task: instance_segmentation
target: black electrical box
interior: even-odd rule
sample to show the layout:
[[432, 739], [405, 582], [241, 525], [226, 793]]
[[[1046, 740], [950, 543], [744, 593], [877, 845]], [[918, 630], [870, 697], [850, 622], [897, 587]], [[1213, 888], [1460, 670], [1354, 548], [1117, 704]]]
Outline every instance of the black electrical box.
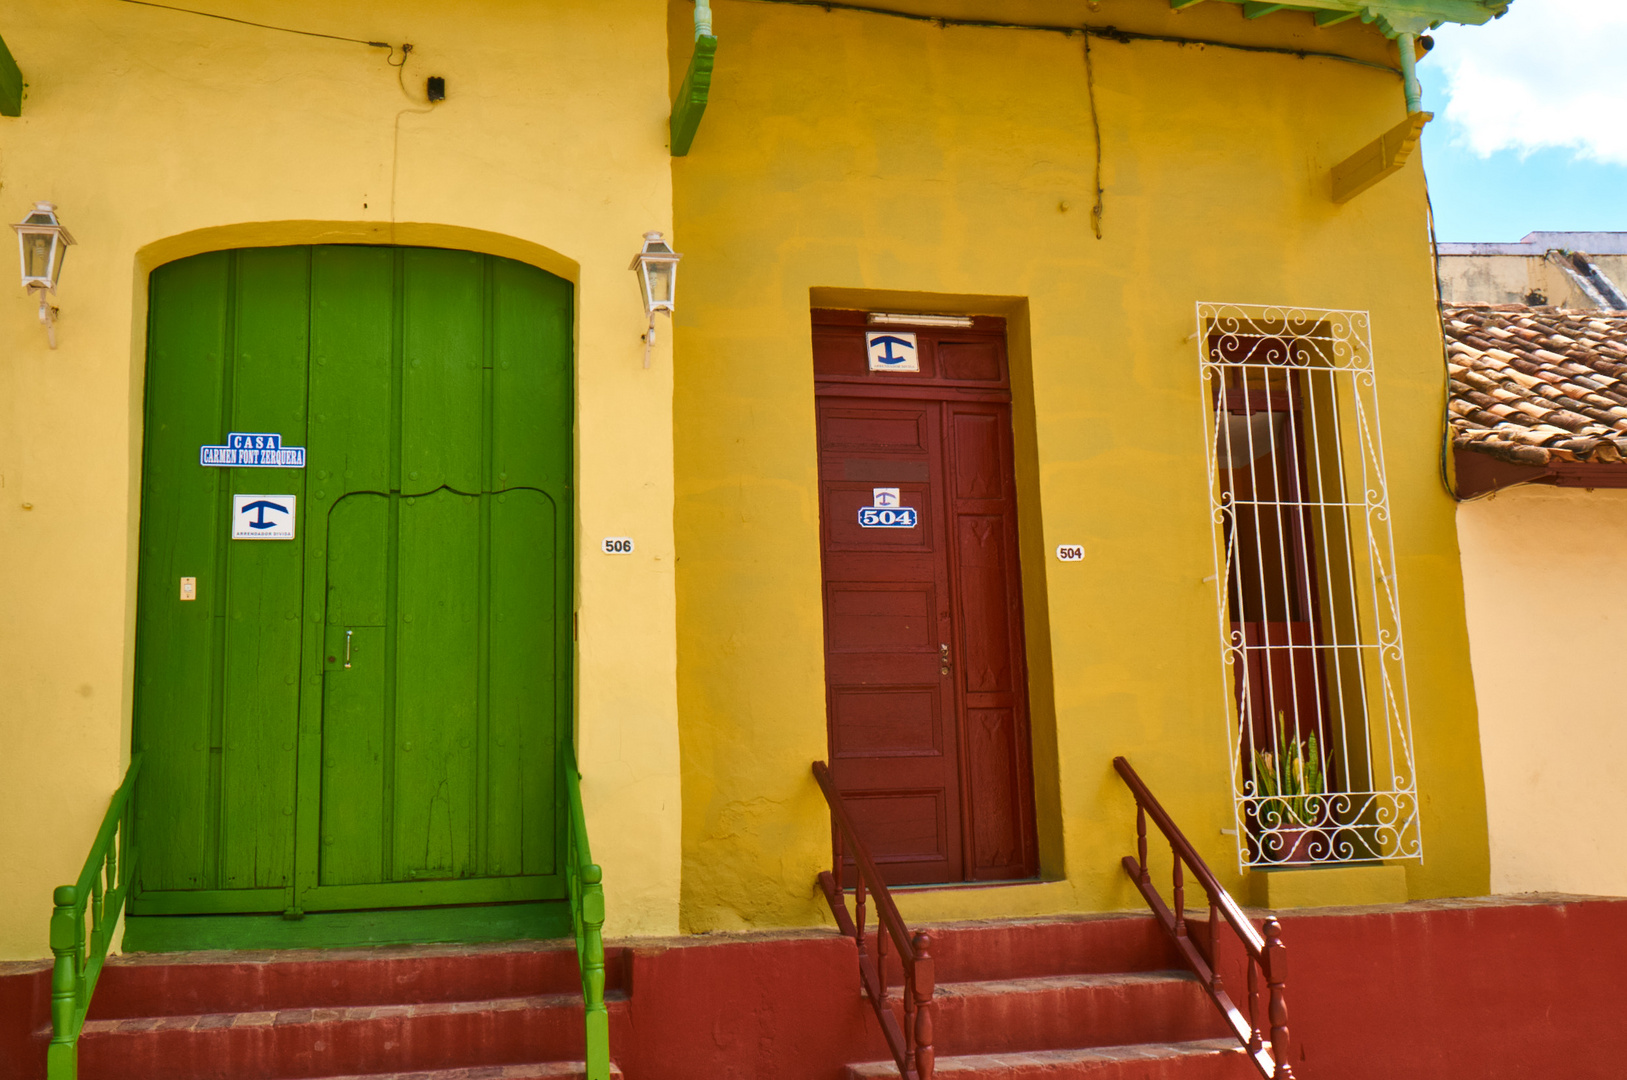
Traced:
[[443, 101], [446, 97], [445, 80], [442, 76], [429, 76], [427, 82], [427, 93], [428, 101], [432, 103]]

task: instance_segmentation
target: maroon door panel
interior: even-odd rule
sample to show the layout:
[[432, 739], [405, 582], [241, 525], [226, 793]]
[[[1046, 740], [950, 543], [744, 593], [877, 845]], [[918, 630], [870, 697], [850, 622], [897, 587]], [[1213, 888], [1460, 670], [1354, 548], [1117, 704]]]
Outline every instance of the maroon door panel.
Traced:
[[[862, 313], [814, 312], [829, 743], [833, 775], [865, 840], [890, 884], [1020, 879], [1036, 872], [1009, 401], [1002, 320], [979, 319], [971, 332], [918, 330], [920, 373], [867, 372]], [[877, 488], [898, 488], [901, 505], [917, 511], [914, 527], [864, 527], [859, 510], [873, 505]]]

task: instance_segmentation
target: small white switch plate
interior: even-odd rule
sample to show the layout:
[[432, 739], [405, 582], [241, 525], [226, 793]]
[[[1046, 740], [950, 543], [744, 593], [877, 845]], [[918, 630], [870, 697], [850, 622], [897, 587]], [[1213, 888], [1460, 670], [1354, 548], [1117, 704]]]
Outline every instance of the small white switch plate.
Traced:
[[182, 577], [180, 580], [180, 601], [194, 601], [196, 598], [196, 577]]

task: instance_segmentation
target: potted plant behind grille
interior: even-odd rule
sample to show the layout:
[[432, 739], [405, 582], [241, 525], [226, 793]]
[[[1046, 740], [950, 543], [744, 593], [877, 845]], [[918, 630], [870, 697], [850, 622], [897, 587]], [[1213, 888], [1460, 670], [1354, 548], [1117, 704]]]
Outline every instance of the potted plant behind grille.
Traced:
[[1257, 750], [1254, 755], [1255, 794], [1261, 797], [1252, 818], [1260, 857], [1277, 864], [1310, 861], [1308, 851], [1317, 833], [1321, 833], [1327, 843], [1327, 834], [1318, 820], [1328, 811], [1326, 766], [1315, 734], [1289, 742], [1286, 737], [1284, 713], [1277, 711], [1277, 754]]

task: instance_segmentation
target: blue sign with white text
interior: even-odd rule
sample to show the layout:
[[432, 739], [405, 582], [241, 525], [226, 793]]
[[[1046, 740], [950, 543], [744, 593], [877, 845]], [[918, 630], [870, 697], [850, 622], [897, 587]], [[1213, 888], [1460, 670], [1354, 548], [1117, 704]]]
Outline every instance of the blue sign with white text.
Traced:
[[858, 512], [858, 521], [862, 528], [914, 528], [917, 523], [917, 512], [915, 508], [908, 507], [888, 508], [869, 506], [860, 508]]
[[200, 464], [206, 466], [228, 467], [305, 468], [305, 447], [282, 447], [280, 435], [269, 433], [230, 433], [227, 444], [218, 446], [205, 445], [200, 448]]

